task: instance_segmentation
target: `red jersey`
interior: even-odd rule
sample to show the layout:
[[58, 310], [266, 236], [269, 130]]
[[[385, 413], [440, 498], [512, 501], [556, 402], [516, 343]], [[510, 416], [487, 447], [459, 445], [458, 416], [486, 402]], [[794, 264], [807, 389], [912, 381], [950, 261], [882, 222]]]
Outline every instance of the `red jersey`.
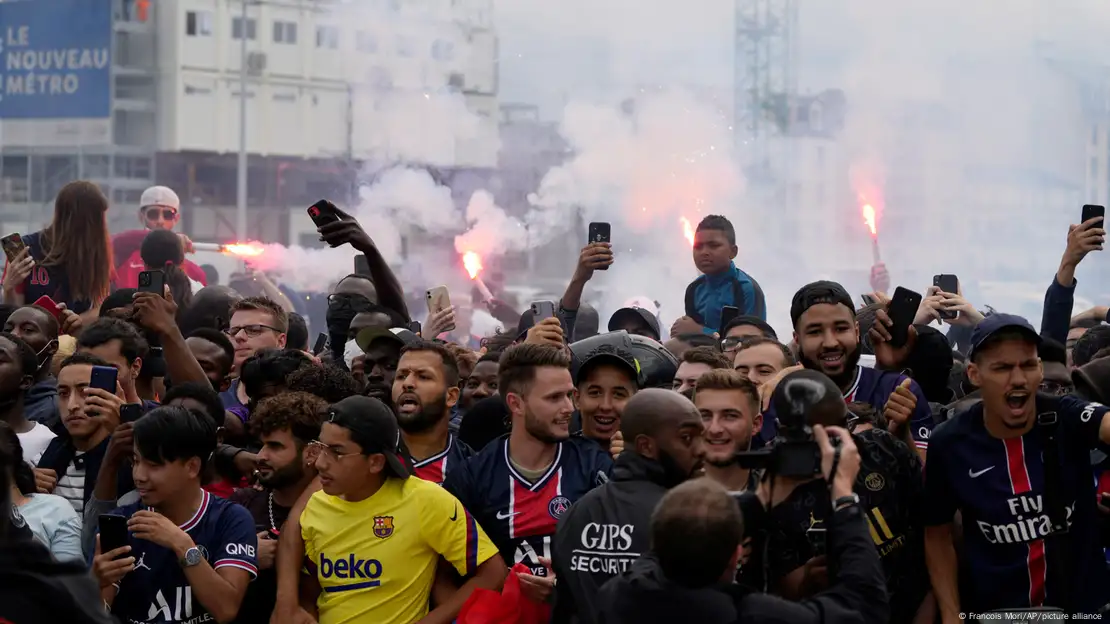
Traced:
[[[130, 230], [116, 235], [112, 240], [114, 256], [117, 262], [115, 288], [138, 288], [138, 274], [146, 269], [140, 253], [142, 241], [150, 230]], [[206, 287], [207, 281], [204, 271], [196, 264], [186, 259], [181, 267], [188, 277]]]

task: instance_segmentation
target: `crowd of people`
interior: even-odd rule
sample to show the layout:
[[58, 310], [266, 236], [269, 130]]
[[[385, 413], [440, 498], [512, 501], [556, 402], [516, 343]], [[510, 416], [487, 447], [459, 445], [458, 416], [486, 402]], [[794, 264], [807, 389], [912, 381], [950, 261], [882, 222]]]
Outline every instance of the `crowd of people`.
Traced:
[[[180, 204], [173, 190], [156, 186], [143, 194], [140, 229], [110, 236], [106, 198], [94, 184], [77, 180], [59, 191], [50, 223], [40, 232], [6, 236], [0, 344], [0, 487], [12, 512], [0, 514], [0, 622], [478, 623], [831, 622], [916, 624], [1102, 617], [1110, 603], [1110, 419], [1110, 327], [1105, 306], [1074, 312], [1075, 268], [1106, 240], [1101, 216], [1061, 231], [1062, 260], [1048, 284], [1040, 327], [1007, 312], [978, 311], [955, 289], [927, 288], [912, 320], [889, 299], [881, 265], [863, 306], [839, 283], [819, 280], [799, 288], [790, 305], [791, 336], [779, 336], [767, 322], [765, 295], [756, 278], [737, 267], [737, 234], [727, 217], [708, 215], [695, 230], [692, 256], [700, 275], [685, 292], [685, 314], [666, 329], [647, 301], [620, 308], [604, 324], [583, 298], [588, 283], [615, 262], [610, 241], [592, 240], [583, 247], [561, 299], [517, 309], [505, 294], [451, 293], [450, 304], [410, 309], [434, 284], [401, 284], [361, 223], [341, 210], [318, 229], [322, 242], [364, 254], [367, 269], [332, 286], [322, 322], [297, 312], [288, 290], [260, 271], [237, 275], [227, 282], [187, 260], [192, 243], [177, 231]], [[509, 329], [473, 337], [468, 317], [486, 308]], [[324, 335], [310, 347], [310, 326]]]

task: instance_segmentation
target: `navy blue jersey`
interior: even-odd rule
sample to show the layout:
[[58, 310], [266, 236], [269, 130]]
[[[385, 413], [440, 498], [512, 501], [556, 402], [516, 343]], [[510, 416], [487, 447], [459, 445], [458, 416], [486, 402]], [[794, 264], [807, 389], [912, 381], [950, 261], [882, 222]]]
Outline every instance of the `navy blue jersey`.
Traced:
[[524, 478], [509, 461], [508, 434], [488, 445], [480, 452], [448, 474], [444, 487], [458, 498], [490, 537], [509, 566], [521, 562], [530, 567], [535, 575], [546, 575], [546, 569], [538, 562], [538, 557], [551, 557], [551, 543], [558, 519], [581, 497], [596, 486], [607, 482], [613, 463], [609, 455], [594, 442], [580, 438], [570, 438], [559, 443], [553, 463], [543, 475], [533, 483]]
[[[979, 613], [987, 610], [1058, 605], [1060, 590], [1049, 576], [1049, 561], [1060, 556], [1060, 542], [1044, 539], [1052, 528], [1044, 500], [1045, 479], [1043, 456], [1045, 437], [1038, 425], [1023, 436], [1003, 440], [991, 436], [985, 427], [981, 402], [939, 426], [931, 439], [932, 448], [925, 466], [925, 497], [922, 513], [926, 526], [950, 524], [956, 511], [962, 514], [966, 575], [961, 608]], [[1091, 613], [1110, 600], [1110, 584], [1097, 533], [1094, 484], [1089, 463], [1089, 451], [1097, 442], [1095, 428], [1108, 408], [1069, 396], [1051, 397], [1037, 396], [1038, 413], [1057, 412], [1062, 501], [1067, 506], [1069, 555], [1068, 580], [1075, 600], [1072, 610]]]
[[[846, 402], [859, 402], [868, 403], [881, 412], [891, 394], [907, 377], [899, 373], [857, 366], [857, 372], [852, 384], [843, 395]], [[934, 422], [930, 406], [917, 382], [911, 381], [909, 388], [917, 398], [917, 403], [909, 424], [915, 444], [919, 449], [927, 449], [930, 435], [934, 426]], [[753, 447], [763, 446], [777, 435], [777, 424], [773, 404], [765, 411], [762, 428]]]
[[36, 264], [23, 284], [24, 302], [30, 305], [43, 296], [48, 296], [56, 302], [66, 304], [67, 308], [78, 314], [84, 313], [90, 309], [92, 303], [87, 300], [73, 300], [70, 293], [68, 276], [61, 265], [45, 266], [40, 263], [46, 256], [41, 240], [42, 231], [21, 237]]
[[446, 448], [439, 453], [419, 461], [414, 458], [412, 460], [415, 476], [427, 481], [442, 485], [450, 471], [465, 463], [474, 453], [470, 447], [459, 440], [453, 435], [449, 435]]
[[[214, 621], [203, 605], [196, 599], [174, 552], [161, 546], [129, 535], [130, 555], [136, 558], [135, 568], [123, 578], [112, 606], [112, 613], [125, 623], [153, 622], [190, 624]], [[247, 571], [253, 579], [257, 574], [257, 539], [251, 514], [239, 505], [204, 492], [201, 505], [192, 519], [181, 526], [190, 536], [213, 569], [233, 567]], [[111, 513], [129, 517], [144, 507], [141, 502], [116, 509]]]

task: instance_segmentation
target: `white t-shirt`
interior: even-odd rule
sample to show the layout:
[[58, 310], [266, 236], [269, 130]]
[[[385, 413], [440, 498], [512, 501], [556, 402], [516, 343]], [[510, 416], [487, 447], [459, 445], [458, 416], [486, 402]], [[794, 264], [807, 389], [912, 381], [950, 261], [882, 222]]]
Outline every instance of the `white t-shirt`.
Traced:
[[35, 423], [32, 429], [24, 433], [17, 433], [22, 449], [24, 460], [33, 466], [37, 466], [39, 460], [49, 444], [56, 436], [49, 428], [40, 423]]

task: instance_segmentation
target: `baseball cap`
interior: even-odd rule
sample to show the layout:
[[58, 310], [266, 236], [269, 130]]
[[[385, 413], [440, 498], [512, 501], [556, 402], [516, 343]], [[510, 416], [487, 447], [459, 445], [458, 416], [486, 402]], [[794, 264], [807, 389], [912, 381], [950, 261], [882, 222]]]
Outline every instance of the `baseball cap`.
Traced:
[[165, 186], [154, 186], [146, 189], [142, 194], [140, 200], [140, 207], [145, 208], [151, 206], [160, 206], [169, 207], [176, 210], [180, 208], [180, 201], [177, 194], [171, 189]]
[[639, 388], [640, 384], [641, 370], [636, 358], [630, 352], [608, 345], [604, 345], [588, 353], [577, 364], [574, 368], [574, 382], [576, 386], [583, 381], [585, 374], [594, 366], [605, 363], [613, 364], [627, 371]]
[[852, 297], [842, 285], [833, 281], [822, 280], [805, 285], [797, 291], [793, 298], [790, 311], [792, 326], [796, 326], [801, 315], [811, 307], [818, 304], [842, 304], [855, 315], [855, 307]]
[[996, 313], [985, 317], [982, 321], [977, 324], [972, 331], [970, 343], [969, 357], [973, 357], [976, 351], [993, 337], [1003, 330], [1016, 330], [1025, 335], [1030, 341], [1039, 346], [1042, 340], [1039, 334], [1025, 318], [1017, 315], [1002, 313]]
[[660, 328], [658, 320], [652, 312], [644, 308], [632, 306], [619, 309], [611, 315], [608, 325], [608, 331], [616, 331], [621, 329], [625, 329], [624, 325], [629, 322], [637, 323], [640, 321], [647, 324], [657, 341], [660, 337]]
[[402, 455], [404, 450], [396, 417], [392, 410], [380, 400], [360, 395], [355, 395], [328, 406], [326, 421], [350, 430], [352, 440], [359, 444], [367, 454], [381, 453], [385, 457], [388, 469], [396, 478], [406, 479], [411, 473]]
[[383, 328], [373, 327], [360, 330], [356, 336], [356, 343], [360, 350], [366, 352], [374, 340], [381, 338], [392, 340], [404, 346], [409, 346], [421, 342], [421, 338], [417, 334], [406, 328]]

